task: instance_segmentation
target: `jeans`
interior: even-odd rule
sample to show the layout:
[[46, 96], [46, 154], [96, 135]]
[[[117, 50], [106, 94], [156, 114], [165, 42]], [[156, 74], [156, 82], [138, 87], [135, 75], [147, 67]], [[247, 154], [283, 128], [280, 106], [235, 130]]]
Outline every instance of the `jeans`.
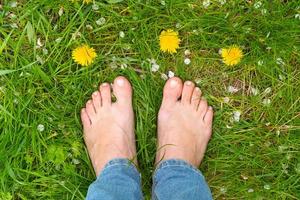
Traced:
[[[170, 159], [172, 160], [166, 160], [160, 163], [155, 170], [153, 178], [152, 199], [155, 200], [208, 200], [212, 199], [211, 192], [201, 172], [193, 166], [182, 160]], [[141, 188], [141, 176], [135, 166], [126, 159], [113, 159], [107, 163], [105, 167], [94, 182], [89, 187], [86, 199], [89, 200], [139, 200], [143, 199]]]

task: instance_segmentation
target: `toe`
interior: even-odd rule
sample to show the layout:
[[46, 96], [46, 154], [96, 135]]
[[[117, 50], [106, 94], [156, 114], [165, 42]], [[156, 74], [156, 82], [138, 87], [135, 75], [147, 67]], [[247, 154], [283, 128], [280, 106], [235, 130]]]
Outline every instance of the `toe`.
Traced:
[[185, 105], [187, 105], [191, 103], [191, 100], [193, 92], [195, 86], [193, 82], [189, 81], [186, 81], [184, 84], [182, 94], [181, 102]]
[[199, 113], [201, 118], [204, 118], [205, 113], [206, 114], [208, 107], [207, 100], [202, 97], [199, 104], [197, 112]]
[[81, 119], [84, 129], [88, 128], [91, 124], [91, 122], [85, 108], [84, 107], [81, 111]]
[[86, 104], [86, 112], [88, 115], [91, 121], [92, 121], [92, 118], [95, 117], [96, 114], [94, 106], [92, 100], [88, 100]]
[[191, 103], [194, 109], [197, 110], [201, 97], [201, 92], [200, 88], [196, 87], [193, 92], [192, 96]]
[[101, 83], [100, 89], [102, 104], [103, 107], [111, 105], [111, 89], [109, 84], [107, 83], [103, 83], [102, 85]]
[[163, 93], [163, 97], [162, 104], [164, 106], [172, 105], [177, 102], [180, 96], [181, 96], [182, 90], [182, 83], [181, 79], [177, 77], [172, 77], [174, 78], [170, 78], [166, 83], [164, 87]]
[[92, 95], [93, 104], [96, 112], [97, 113], [101, 107], [101, 97], [99, 91], [95, 91]]
[[209, 106], [207, 111], [204, 117], [204, 122], [210, 126], [212, 125], [213, 117], [213, 108], [210, 106]]
[[132, 99], [132, 88], [130, 83], [125, 77], [121, 76], [119, 76], [114, 80], [113, 89], [114, 94], [117, 100], [117, 103], [123, 105], [131, 105]]

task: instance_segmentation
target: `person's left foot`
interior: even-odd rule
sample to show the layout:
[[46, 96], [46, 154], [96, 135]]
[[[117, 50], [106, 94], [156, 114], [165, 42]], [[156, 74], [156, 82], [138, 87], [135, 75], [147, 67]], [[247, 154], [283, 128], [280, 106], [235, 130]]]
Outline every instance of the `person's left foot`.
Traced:
[[91, 100], [87, 101], [86, 108], [83, 108], [81, 112], [81, 116], [84, 132], [84, 138], [96, 175], [98, 175], [109, 161], [116, 158], [125, 158], [133, 161], [137, 166], [136, 154], [136, 150], [134, 128], [134, 117], [132, 105], [132, 89], [128, 80], [124, 77], [118, 77], [114, 80], [113, 87], [113, 92], [117, 100], [113, 104], [111, 101], [111, 89], [110, 84], [104, 83], [101, 85], [99, 91], [94, 92]]

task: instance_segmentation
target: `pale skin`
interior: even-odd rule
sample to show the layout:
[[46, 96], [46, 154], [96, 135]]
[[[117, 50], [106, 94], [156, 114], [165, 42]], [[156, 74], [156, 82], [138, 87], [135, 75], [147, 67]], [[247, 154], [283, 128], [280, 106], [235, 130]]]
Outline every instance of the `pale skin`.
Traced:
[[[201, 96], [201, 91], [193, 82], [189, 81], [182, 83], [181, 79], [174, 77], [167, 81], [164, 87], [162, 104], [158, 116], [158, 144], [156, 156], [156, 164], [164, 160], [173, 159], [181, 159], [198, 168], [204, 156], [208, 142], [212, 133], [213, 110]], [[120, 76], [115, 79], [111, 89], [110, 84], [106, 83], [101, 84], [98, 90], [93, 93], [91, 100], [87, 101], [86, 107], [81, 110], [81, 118], [83, 126], [84, 138], [96, 175], [99, 175], [108, 161], [117, 158], [125, 158], [130, 160], [137, 165], [134, 127], [134, 116], [132, 104], [132, 87], [128, 80], [124, 77]], [[116, 102], [112, 102], [111, 97], [112, 91], [116, 98]]]

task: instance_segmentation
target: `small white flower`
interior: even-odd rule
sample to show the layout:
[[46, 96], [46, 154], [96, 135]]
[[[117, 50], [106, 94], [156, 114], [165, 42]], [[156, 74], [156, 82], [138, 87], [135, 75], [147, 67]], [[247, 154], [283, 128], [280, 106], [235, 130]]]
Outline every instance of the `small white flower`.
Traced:
[[86, 25], [86, 28], [89, 30], [93, 30], [93, 27], [90, 25]]
[[295, 19], [299, 19], [300, 21], [300, 14], [296, 14], [295, 17]]
[[180, 22], [176, 23], [175, 27], [178, 29], [182, 27], [180, 23], [178, 23]]
[[240, 121], [241, 112], [239, 111], [235, 111], [231, 114], [233, 114], [233, 119], [232, 117], [233, 121], [238, 122]]
[[269, 98], [265, 98], [267, 99], [263, 99], [262, 103], [267, 106], [268, 105], [270, 105], [271, 101]]
[[43, 53], [44, 55], [48, 55], [48, 50], [45, 48], [43, 48]]
[[238, 92], [238, 89], [233, 86], [228, 86], [227, 89], [228, 92], [233, 94], [234, 93]]
[[268, 94], [271, 93], [272, 90], [271, 87], [269, 87], [264, 90], [264, 94]]
[[190, 50], [188, 49], [187, 48], [184, 52], [185, 57], [186, 56], [190, 56], [191, 54]]
[[229, 103], [230, 99], [229, 97], [224, 97], [223, 100], [224, 103]]
[[40, 38], [38, 38], [37, 41], [37, 48], [39, 48], [43, 47], [43, 43], [42, 43]]
[[266, 50], [271, 50], [273, 48], [271, 47], [266, 47]]
[[99, 6], [97, 4], [93, 4], [92, 7], [92, 9], [96, 11], [99, 10]]
[[282, 66], [285, 65], [285, 64], [282, 58], [277, 58], [276, 61], [277, 64]]
[[122, 31], [119, 32], [119, 37], [122, 38], [124, 38], [125, 37], [125, 33]]
[[259, 91], [257, 88], [251, 87], [250, 89], [251, 93], [255, 96], [258, 95]]
[[204, 8], [207, 9], [211, 3], [210, 0], [204, 0], [203, 3], [202, 3]]
[[9, 6], [13, 8], [17, 7], [18, 3], [15, 1], [11, 1], [13, 2], [10, 2]]
[[58, 15], [61, 16], [62, 16], [64, 12], [64, 8], [62, 6], [59, 10]]
[[43, 132], [45, 129], [44, 125], [43, 124], [39, 124], [37, 127], [37, 129], [39, 132]]
[[224, 5], [226, 2], [226, 0], [218, 0], [221, 5]]
[[249, 190], [248, 188], [248, 193], [253, 193], [254, 191], [254, 189], [250, 188]]
[[174, 72], [170, 71], [168, 71], [168, 77], [171, 78], [175, 76]]
[[185, 58], [184, 61], [185, 64], [188, 65], [192, 62], [191, 61], [189, 58]]
[[161, 0], [161, 2], [160, 2], [162, 6], [165, 6], [166, 4], [165, 0]]
[[158, 64], [154, 63], [153, 65], [152, 63], [151, 70], [153, 72], [157, 72], [158, 71], [160, 66]]
[[18, 28], [18, 25], [15, 23], [11, 23], [10, 26], [11, 28], [16, 29]]
[[258, 9], [259, 8], [262, 6], [262, 2], [260, 1], [258, 1], [254, 3], [254, 8]]
[[227, 191], [227, 189], [223, 186], [220, 188], [220, 192], [223, 194], [225, 194]]
[[261, 11], [262, 15], [265, 15], [267, 13], [267, 9], [262, 9]]
[[126, 69], [127, 68], [127, 64], [125, 63], [123, 63], [120, 65], [121, 69]]
[[169, 77], [165, 74], [163, 73], [162, 72], [161, 77], [163, 80], [167, 80], [168, 78]]
[[102, 17], [96, 21], [96, 24], [100, 26], [106, 23], [106, 19], [103, 17]]

